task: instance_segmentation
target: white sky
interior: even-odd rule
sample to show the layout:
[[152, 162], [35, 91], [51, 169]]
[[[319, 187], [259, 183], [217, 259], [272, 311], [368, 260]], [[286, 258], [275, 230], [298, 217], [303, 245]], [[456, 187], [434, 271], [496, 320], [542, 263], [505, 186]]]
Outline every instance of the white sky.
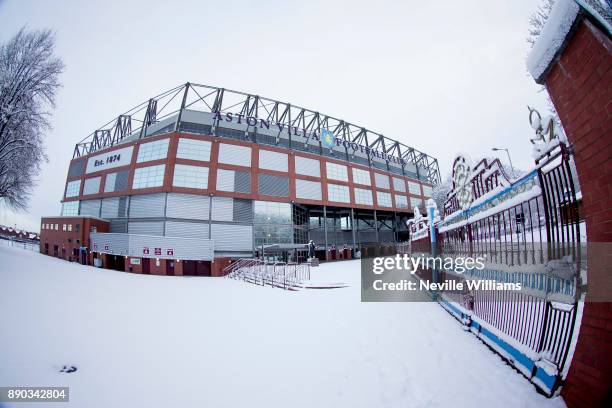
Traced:
[[[253, 93], [323, 112], [383, 134], [438, 158], [443, 178], [449, 171], [455, 154], [467, 151], [474, 159], [495, 154], [490, 147], [509, 147], [515, 167], [528, 168], [532, 165], [527, 104], [547, 111], [546, 96], [526, 73], [528, 17], [540, 2], [536, 0], [494, 1], [323, 1], [317, 2], [261, 1], [30, 1], [0, 1], [0, 42], [4, 42], [25, 25], [32, 29], [50, 28], [56, 32], [57, 52], [66, 65], [47, 143], [49, 162], [44, 165], [27, 214], [0, 209], [0, 223], [38, 230], [41, 215], [59, 215], [68, 166], [75, 143], [120, 113], [165, 90], [189, 81]], [[503, 151], [502, 162], [508, 162]]]

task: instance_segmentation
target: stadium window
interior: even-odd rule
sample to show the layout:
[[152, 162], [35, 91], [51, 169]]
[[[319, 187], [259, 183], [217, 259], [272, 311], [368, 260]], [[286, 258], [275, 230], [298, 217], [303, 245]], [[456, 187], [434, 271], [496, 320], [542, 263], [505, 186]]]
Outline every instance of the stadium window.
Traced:
[[330, 201], [348, 203], [350, 202], [349, 187], [345, 186], [333, 184], [328, 184], [328, 200]]
[[140, 163], [155, 160], [163, 159], [167, 157], [168, 146], [169, 144], [169, 139], [164, 139], [156, 141], [145, 143], [140, 145], [138, 150], [137, 163]]
[[390, 207], [392, 206], [391, 199], [391, 194], [386, 192], [377, 191], [377, 203], [379, 206], [386, 207]]
[[210, 161], [211, 144], [209, 141], [199, 140], [184, 138], [180, 138], [179, 140], [177, 152], [177, 158], [183, 159], [203, 161]]
[[62, 230], [65, 231], [67, 230], [67, 225], [65, 224], [62, 225]]
[[135, 189], [158, 187], [162, 186], [165, 172], [165, 165], [157, 165], [155, 166], [143, 167], [135, 169], [134, 174], [133, 184], [132, 188]]
[[368, 189], [355, 188], [354, 190], [355, 196], [355, 204], [369, 205], [373, 205], [373, 202], [372, 191]]
[[80, 186], [81, 184], [81, 180], [76, 180], [67, 183], [66, 192], [65, 197], [74, 197], [79, 195]]
[[208, 175], [209, 171], [208, 167], [188, 165], [176, 164], [174, 169], [173, 184], [174, 187], [181, 187], [199, 189], [206, 189], [208, 186]]
[[68, 224], [68, 231], [71, 232], [72, 230], [72, 224]]
[[353, 178], [353, 182], [357, 184], [367, 185], [371, 185], [371, 181], [370, 172], [368, 171], [357, 168], [352, 168]]
[[326, 168], [327, 178], [330, 179], [342, 181], [348, 181], [348, 177], [347, 166], [329, 162], [326, 162]]
[[94, 177], [85, 180], [83, 190], [83, 195], [97, 194], [98, 193], [100, 189], [100, 185], [101, 177]]

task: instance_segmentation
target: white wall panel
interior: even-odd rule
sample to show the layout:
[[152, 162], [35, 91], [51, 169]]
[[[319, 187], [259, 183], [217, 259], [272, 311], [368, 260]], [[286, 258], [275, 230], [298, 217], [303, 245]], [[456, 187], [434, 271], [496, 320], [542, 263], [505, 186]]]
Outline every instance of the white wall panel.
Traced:
[[235, 173], [233, 170], [217, 169], [216, 190], [220, 191], [224, 191], [231, 192], [235, 191]]
[[259, 152], [259, 168], [264, 169], [286, 172], [288, 171], [288, 154], [282, 153], [260, 149]]
[[322, 200], [322, 192], [321, 183], [319, 182], [304, 180], [300, 179], [296, 179], [296, 197], [301, 199]]
[[212, 202], [212, 220], [217, 221], [233, 221], [233, 199], [230, 197], [213, 197]]
[[165, 199], [165, 193], [157, 193], [153, 194], [135, 195], [131, 197], [129, 216], [131, 218], [164, 217]]
[[212, 224], [212, 239], [214, 243], [216, 251], [251, 251], [253, 246], [253, 235], [252, 226], [223, 224]]
[[207, 220], [209, 216], [209, 196], [188, 194], [169, 193], [167, 198], [166, 217], [171, 218], [195, 219], [202, 220]]
[[227, 144], [228, 143], [221, 143], [219, 147], [219, 155], [218, 162], [221, 163], [242, 166], [251, 167], [251, 149], [250, 147]]
[[320, 161], [315, 159], [308, 158], [299, 156], [295, 156], [295, 170], [297, 174], [305, 175], [315, 177], [320, 177]]
[[381, 188], [388, 189], [390, 188], [389, 177], [388, 175], [380, 174], [382, 173], [375, 172], [375, 183], [376, 187]]
[[166, 221], [165, 228], [165, 236], [173, 237], [197, 238], [208, 239], [208, 233], [209, 227], [208, 223], [196, 222], [170, 221]]

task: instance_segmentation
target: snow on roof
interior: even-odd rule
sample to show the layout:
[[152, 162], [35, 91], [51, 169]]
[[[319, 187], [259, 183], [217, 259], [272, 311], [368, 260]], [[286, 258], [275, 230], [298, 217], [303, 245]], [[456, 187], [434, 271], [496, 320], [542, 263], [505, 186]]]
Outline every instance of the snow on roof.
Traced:
[[527, 68], [537, 83], [542, 83], [545, 75], [557, 55], [562, 51], [565, 41], [582, 9], [591, 16], [607, 31], [608, 35], [612, 34], [612, 11], [610, 5], [604, 0], [557, 0], [551, 10], [547, 20], [536, 42], [527, 58]]
[[572, 0], [557, 0], [551, 10], [548, 18], [536, 42], [527, 58], [527, 68], [535, 80], [539, 82], [561, 49], [578, 15], [580, 8], [576, 2]]

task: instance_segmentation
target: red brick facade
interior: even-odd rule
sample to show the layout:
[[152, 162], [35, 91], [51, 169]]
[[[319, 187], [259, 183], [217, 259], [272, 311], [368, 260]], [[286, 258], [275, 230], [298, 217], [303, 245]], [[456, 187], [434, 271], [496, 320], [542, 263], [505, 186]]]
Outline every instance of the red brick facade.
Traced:
[[588, 301], [600, 296], [602, 291], [609, 289], [605, 284], [605, 280], [609, 280], [610, 266], [596, 261], [607, 254], [592, 249], [595, 243], [612, 243], [612, 43], [607, 35], [587, 19], [582, 19], [571, 38], [567, 39], [567, 44], [560, 57], [550, 71], [545, 83], [574, 151], [577, 170], [583, 198], [583, 214], [586, 221], [587, 239], [590, 245], [588, 256], [588, 292], [576, 349], [562, 394], [569, 407], [611, 406], [612, 364], [612, 303]]
[[[296, 203], [333, 206], [340, 204], [327, 200], [327, 183], [371, 189], [373, 193], [373, 205], [355, 204], [353, 189], [349, 189], [351, 197], [351, 205], [342, 205], [358, 208], [411, 213], [410, 197], [421, 199], [421, 207], [429, 196], [424, 193], [423, 186], [433, 187], [431, 183], [358, 164], [341, 160], [269, 145], [260, 145], [250, 142], [210, 136], [172, 132], [112, 147], [74, 160], [70, 163], [81, 160], [86, 162], [89, 157], [134, 145], [135, 149], [129, 165], [67, 178], [67, 182], [81, 180], [79, 196], [64, 198], [65, 202], [119, 196], [165, 192], [225, 196], [248, 199], [283, 202], [291, 201]], [[196, 189], [173, 186], [174, 164], [196, 165], [209, 167], [208, 189]], [[251, 193], [241, 193], [216, 190], [216, 179], [217, 169], [251, 171]], [[204, 162], [178, 158], [176, 156], [179, 138], [187, 138], [212, 141], [210, 162]], [[132, 189], [134, 169], [153, 165], [166, 164], [163, 186], [143, 189]], [[289, 177], [289, 197], [264, 196], [258, 193], [258, 174], [269, 174]], [[218, 162], [219, 143], [251, 147], [251, 167], [244, 167]], [[161, 139], [170, 139], [167, 158], [137, 163], [138, 149], [142, 144]], [[268, 150], [288, 154], [288, 173], [259, 168], [259, 150]], [[321, 182], [322, 201], [297, 198], [294, 186], [295, 178]], [[395, 190], [391, 179], [389, 188], [376, 187], [374, 183], [374, 173], [384, 174], [420, 185], [420, 194], [411, 194], [406, 184], [406, 192]], [[295, 175], [294, 156], [300, 156], [320, 160], [320, 176]], [[107, 174], [130, 169], [127, 190], [111, 192], [103, 192]], [[326, 173], [325, 162], [329, 162], [348, 166], [349, 181], [328, 180]], [[371, 185], [361, 185], [353, 182], [351, 168], [358, 168], [371, 173]], [[95, 194], [83, 195], [84, 180], [101, 175], [100, 190]], [[376, 191], [391, 193], [392, 207], [379, 206], [377, 202]], [[409, 203], [408, 208], [399, 207], [395, 201], [395, 194], [406, 196]]]
[[[89, 235], [93, 227], [98, 232], [108, 232], [109, 222], [100, 219], [89, 217], [46, 217], [41, 219], [40, 250], [41, 253], [67, 260], [75, 262], [79, 262], [79, 250], [82, 245], [90, 249], [90, 242]], [[92, 263], [90, 258], [87, 263]]]

